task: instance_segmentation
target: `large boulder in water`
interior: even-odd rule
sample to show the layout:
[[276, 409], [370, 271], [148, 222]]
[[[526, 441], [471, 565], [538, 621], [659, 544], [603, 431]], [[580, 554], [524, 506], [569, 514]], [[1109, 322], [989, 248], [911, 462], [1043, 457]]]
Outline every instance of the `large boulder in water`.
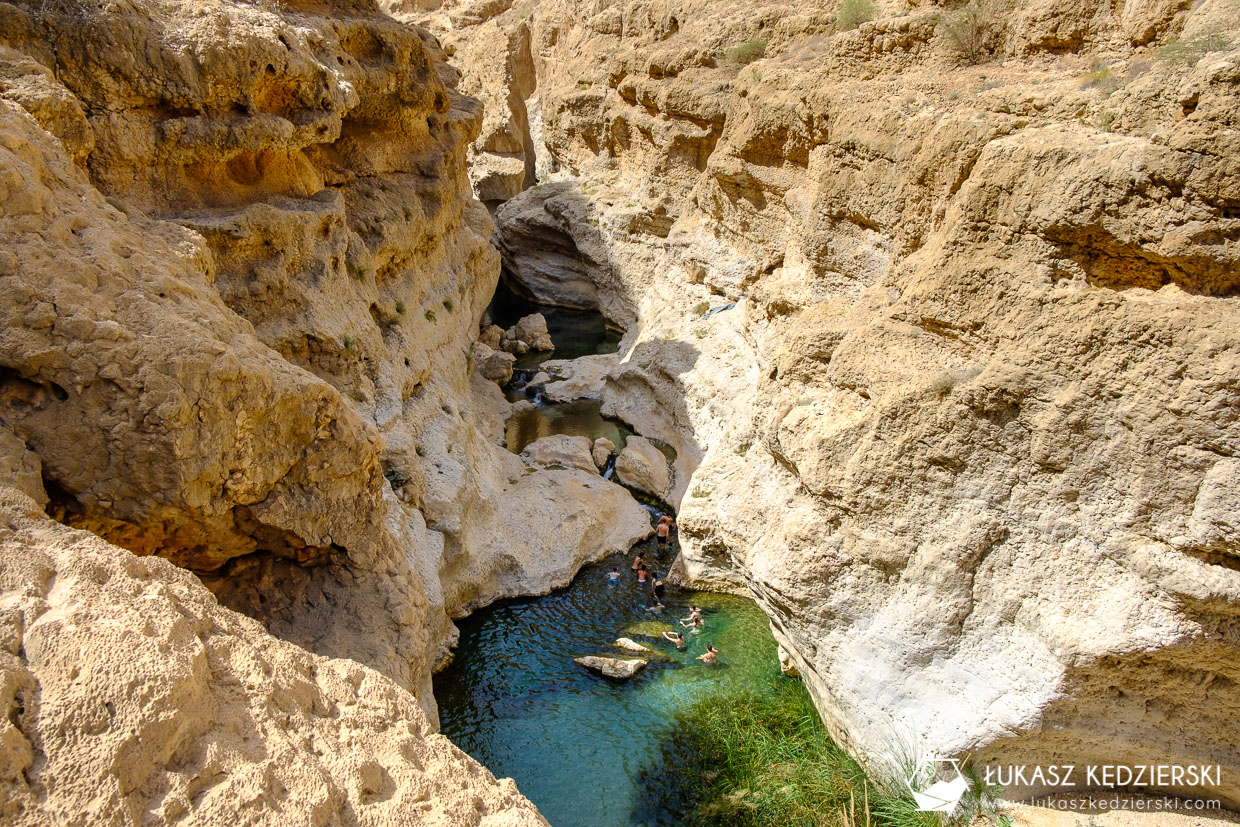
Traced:
[[549, 333], [545, 317], [540, 313], [534, 313], [521, 318], [507, 333], [511, 338], [526, 342], [531, 349], [541, 351], [553, 351], [555, 347]]
[[647, 660], [639, 658], [625, 659], [595, 656], [574, 657], [574, 663], [606, 677], [623, 680], [631, 678], [648, 664]]
[[591, 455], [591, 444], [589, 438], [582, 436], [561, 435], [546, 436], [526, 446], [521, 455], [529, 466], [541, 468], [556, 467], [564, 469], [571, 469], [596, 473], [595, 463]]
[[624, 450], [620, 452], [616, 462], [616, 475], [620, 482], [629, 487], [661, 499], [666, 498], [670, 485], [670, 471], [666, 457], [656, 446], [644, 437], [634, 436], [627, 440]]

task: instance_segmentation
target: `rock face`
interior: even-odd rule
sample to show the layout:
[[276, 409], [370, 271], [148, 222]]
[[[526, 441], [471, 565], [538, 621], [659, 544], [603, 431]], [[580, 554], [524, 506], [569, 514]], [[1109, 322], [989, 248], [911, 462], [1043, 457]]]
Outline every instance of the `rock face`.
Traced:
[[[1240, 596], [1233, 478], [1238, 454], [1240, 210], [1240, 33], [1233, 3], [1061, 7], [991, 4], [968, 53], [953, 12], [878, 3], [873, 21], [838, 32], [815, 3], [774, 6], [678, 0], [632, 10], [557, 2], [491, 15], [489, 31], [528, 27], [546, 150], [560, 174], [495, 211], [506, 269], [525, 292], [546, 301], [600, 309], [629, 330], [601, 392], [605, 410], [677, 449], [670, 500], [680, 508], [681, 576], [690, 583], [750, 592], [766, 610], [791, 666], [801, 671], [832, 733], [868, 761], [881, 762], [893, 737], [931, 752], [1018, 763], [1143, 763], [1239, 763], [1233, 720], [1240, 707], [1240, 646], [1230, 630]], [[1215, 790], [1177, 790], [1240, 802], [1234, 777]], [[477, 41], [483, 30], [444, 31], [445, 43]]]
[[661, 451], [645, 437], [633, 436], [627, 440], [624, 448], [618, 455], [615, 466], [617, 478], [625, 485], [658, 498], [666, 498], [670, 487], [670, 476], [667, 460]]
[[68, 824], [126, 814], [155, 823], [235, 823], [240, 810], [248, 824], [287, 821], [290, 806], [325, 823], [481, 825], [542, 825], [546, 823], [510, 780], [500, 781], [433, 730], [414, 696], [388, 678], [354, 661], [323, 658], [271, 636], [256, 622], [221, 607], [195, 576], [159, 558], [139, 558], [92, 535], [50, 521], [33, 501], [9, 486], [0, 485], [0, 630], [5, 644], [0, 649], [0, 817], [10, 825]]
[[649, 661], [640, 658], [632, 659], [622, 659], [597, 656], [586, 656], [574, 658], [574, 663], [609, 678], [620, 680], [630, 679], [645, 667]]

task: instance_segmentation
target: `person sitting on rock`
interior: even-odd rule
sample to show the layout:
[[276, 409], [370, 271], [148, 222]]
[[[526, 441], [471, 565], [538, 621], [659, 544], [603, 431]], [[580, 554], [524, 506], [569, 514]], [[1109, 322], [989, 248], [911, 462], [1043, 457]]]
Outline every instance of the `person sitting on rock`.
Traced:
[[702, 655], [695, 658], [709, 665], [716, 663], [718, 652], [712, 645], [707, 644], [707, 651]]
[[677, 650], [684, 651], [687, 647], [687, 646], [683, 633], [673, 631], [671, 632], [664, 632], [663, 637], [676, 645]]

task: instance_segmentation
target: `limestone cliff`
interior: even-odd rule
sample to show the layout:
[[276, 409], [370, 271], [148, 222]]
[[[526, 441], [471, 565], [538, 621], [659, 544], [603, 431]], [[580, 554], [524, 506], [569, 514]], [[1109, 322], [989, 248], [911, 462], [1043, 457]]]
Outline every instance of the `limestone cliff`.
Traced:
[[[438, 31], [448, 51], [500, 50], [528, 28], [542, 141], [522, 148], [558, 172], [510, 199], [495, 212], [507, 276], [516, 289], [564, 304], [596, 307], [630, 330], [602, 391], [606, 409], [677, 449], [672, 499], [681, 508], [682, 576], [691, 582], [753, 593], [836, 736], [876, 762], [897, 743], [989, 761], [1238, 764], [1240, 579], [1240, 418], [1240, 18], [1234, 3], [975, 3], [954, 8], [892, 2], [754, 4], [670, 0], [598, 5], [451, 3], [417, 18]], [[1210, 793], [1240, 802], [1235, 774]]]
[[501, 825], [547, 824], [509, 779], [501, 782], [433, 730], [414, 698], [391, 680], [353, 661], [322, 658], [270, 636], [257, 622], [222, 608], [194, 576], [159, 558], [139, 558], [94, 536], [50, 521], [30, 498], [7, 486], [0, 486], [0, 583], [5, 591], [0, 607], [0, 746], [0, 817], [8, 825], [180, 823], [208, 824]]

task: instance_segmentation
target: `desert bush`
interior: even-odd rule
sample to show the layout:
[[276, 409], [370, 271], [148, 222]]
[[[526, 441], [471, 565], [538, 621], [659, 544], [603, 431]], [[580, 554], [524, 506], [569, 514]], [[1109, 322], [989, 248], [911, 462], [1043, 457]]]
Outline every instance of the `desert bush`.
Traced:
[[838, 30], [847, 31], [856, 29], [863, 23], [873, 20], [877, 12], [875, 5], [872, 0], [843, 0], [837, 13], [836, 26]]
[[1000, 28], [1000, 21], [990, 0], [971, 0], [945, 15], [941, 20], [940, 26], [953, 51], [967, 64], [978, 64], [991, 57]]
[[722, 54], [723, 62], [733, 65], [742, 66], [753, 62], [763, 57], [767, 46], [767, 41], [763, 39], [753, 39], [743, 44], [726, 50]]
[[1172, 41], [1158, 51], [1158, 58], [1163, 61], [1174, 64], [1190, 66], [1194, 65], [1210, 52], [1227, 50], [1232, 44], [1227, 35], [1217, 32], [1212, 32], [1187, 41], [1181, 40]]

